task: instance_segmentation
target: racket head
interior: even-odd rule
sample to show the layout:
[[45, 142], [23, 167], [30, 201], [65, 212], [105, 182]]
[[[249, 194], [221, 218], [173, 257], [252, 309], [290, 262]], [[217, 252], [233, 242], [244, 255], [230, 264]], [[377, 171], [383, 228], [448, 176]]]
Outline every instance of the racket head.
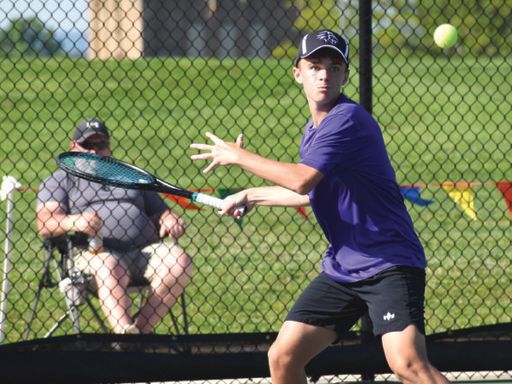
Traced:
[[96, 154], [87, 152], [65, 152], [58, 155], [57, 160], [57, 164], [61, 169], [70, 174], [80, 178], [95, 182], [123, 188], [134, 189], [153, 189], [157, 183], [156, 177], [146, 171], [135, 166], [110, 157], [100, 156]]

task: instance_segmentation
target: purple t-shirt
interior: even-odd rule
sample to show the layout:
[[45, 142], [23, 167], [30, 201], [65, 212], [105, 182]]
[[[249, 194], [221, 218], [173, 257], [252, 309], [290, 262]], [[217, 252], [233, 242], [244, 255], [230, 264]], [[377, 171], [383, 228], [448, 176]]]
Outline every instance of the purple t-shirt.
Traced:
[[322, 262], [322, 270], [335, 281], [352, 282], [368, 278], [385, 269], [398, 265], [425, 268], [426, 262], [424, 250], [414, 230], [412, 221], [407, 211], [397, 183], [395, 174], [387, 154], [380, 127], [365, 109], [341, 94], [338, 102], [317, 128], [313, 128], [312, 122], [307, 123], [300, 147], [301, 162], [320, 171], [325, 176], [309, 194], [311, 206], [320, 225], [330, 243]]

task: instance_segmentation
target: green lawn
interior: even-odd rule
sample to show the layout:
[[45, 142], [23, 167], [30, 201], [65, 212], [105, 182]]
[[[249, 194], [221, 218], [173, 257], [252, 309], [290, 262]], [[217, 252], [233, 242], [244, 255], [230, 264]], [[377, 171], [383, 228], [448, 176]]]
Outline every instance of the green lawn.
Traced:
[[[114, 155], [149, 169], [161, 176], [191, 188], [225, 188], [261, 185], [261, 181], [235, 168], [222, 168], [207, 177], [199, 171], [206, 165], [190, 161], [190, 143], [202, 141], [207, 130], [231, 140], [241, 131], [245, 134], [247, 148], [283, 161], [295, 161], [300, 133], [308, 113], [300, 88], [294, 84], [288, 61], [264, 60], [218, 60], [158, 58], [133, 61], [93, 61], [61, 59], [0, 60], [0, 131], [1, 175], [13, 175], [26, 187], [37, 188], [40, 180], [56, 169], [54, 155], [67, 149], [69, 135], [80, 118], [96, 116], [106, 121], [113, 133]], [[509, 156], [511, 150], [510, 63], [502, 59], [477, 59], [425, 58], [375, 60], [373, 112], [382, 127], [400, 184], [461, 181], [494, 182], [512, 179]], [[213, 210], [190, 211], [177, 207], [189, 224], [187, 234], [181, 243], [194, 258], [194, 276], [187, 290], [187, 309], [193, 333], [251, 332], [276, 331], [290, 303], [318, 270], [320, 258], [326, 244], [311, 214], [308, 221], [292, 209], [260, 208], [244, 219], [241, 228], [229, 218], [220, 218]], [[439, 186], [421, 189], [422, 197], [436, 201], [431, 207], [419, 207], [407, 203], [428, 254], [427, 329], [428, 333], [507, 321], [512, 317], [512, 259], [510, 215], [496, 186], [474, 187], [477, 221], [470, 220]], [[18, 341], [25, 326], [41, 265], [40, 243], [34, 228], [35, 191], [15, 194], [13, 267], [8, 311], [7, 342]], [[45, 308], [37, 317], [42, 322], [60, 313], [62, 303], [45, 295]], [[358, 100], [357, 61], [345, 93]], [[169, 318], [158, 328], [158, 332], [168, 332]], [[0, 209], [0, 223], [5, 223], [5, 202]]]

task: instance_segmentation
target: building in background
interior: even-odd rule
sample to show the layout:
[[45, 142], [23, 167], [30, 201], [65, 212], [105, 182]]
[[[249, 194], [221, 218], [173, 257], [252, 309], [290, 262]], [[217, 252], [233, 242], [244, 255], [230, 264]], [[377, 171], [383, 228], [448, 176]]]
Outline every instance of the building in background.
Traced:
[[89, 47], [88, 58], [108, 59], [113, 58], [117, 59], [126, 58], [134, 59], [140, 57], [143, 53], [144, 46], [142, 37], [143, 33], [143, 21], [142, 16], [143, 0], [89, 0]]
[[285, 40], [295, 41], [296, 35], [293, 24], [298, 15], [297, 10], [286, 5], [286, 0], [178, 0], [174, 1], [162, 0], [89, 0], [89, 58], [108, 59], [135, 58], [143, 56], [233, 57], [268, 57], [276, 46]]

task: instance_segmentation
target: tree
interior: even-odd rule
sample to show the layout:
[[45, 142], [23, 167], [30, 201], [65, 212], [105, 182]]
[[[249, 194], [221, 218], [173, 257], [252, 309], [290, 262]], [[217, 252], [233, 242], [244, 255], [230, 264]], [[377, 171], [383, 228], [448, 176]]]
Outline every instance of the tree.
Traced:
[[300, 13], [294, 25], [302, 34], [323, 28], [331, 29], [340, 32], [341, 24], [340, 26], [342, 11], [335, 0], [329, 0], [325, 1], [317, 0], [300, 0], [295, 2], [295, 6], [299, 9]]
[[491, 56], [498, 55], [506, 56], [512, 52], [512, 9], [509, 1], [479, 0], [430, 0], [426, 1], [418, 1], [417, 12], [419, 19], [429, 27], [428, 33], [431, 34], [437, 25], [445, 22], [453, 24], [458, 30], [459, 34], [458, 46], [461, 53], [470, 53], [474, 55], [487, 55]]
[[374, 33], [377, 42], [376, 47], [384, 48], [387, 53], [392, 55], [424, 52], [437, 53], [441, 51], [433, 45], [433, 33], [438, 24], [449, 23], [458, 28], [459, 38], [454, 51], [462, 54], [483, 55], [497, 55], [506, 56], [512, 52], [512, 9], [507, 1], [478, 0], [382, 0], [374, 8]]
[[52, 56], [59, 53], [65, 53], [62, 44], [55, 36], [55, 31], [48, 28], [36, 17], [30, 18], [19, 18], [14, 20], [4, 29], [0, 31], [0, 55], [35, 55]]

